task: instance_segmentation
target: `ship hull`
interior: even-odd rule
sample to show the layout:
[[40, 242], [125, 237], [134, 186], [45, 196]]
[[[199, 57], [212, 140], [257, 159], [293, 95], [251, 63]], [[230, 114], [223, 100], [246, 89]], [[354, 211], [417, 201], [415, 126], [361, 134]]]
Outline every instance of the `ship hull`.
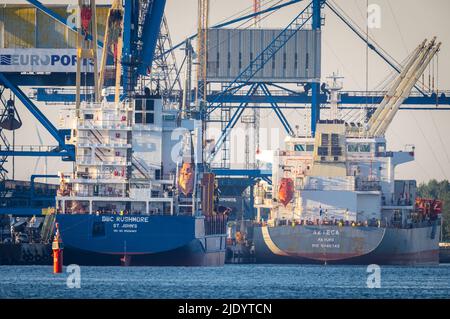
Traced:
[[144, 266], [220, 266], [224, 264], [225, 254], [225, 234], [219, 234], [204, 235], [204, 218], [198, 218], [187, 216], [145, 216], [141, 215], [129, 216], [105, 215], [101, 216], [85, 215], [57, 215], [56, 219], [58, 223], [64, 246], [64, 264], [71, 264], [105, 266], [109, 265]]
[[422, 265], [439, 263], [439, 252], [438, 243], [439, 225], [432, 225], [410, 229], [365, 227], [311, 226], [304, 226], [296, 225], [295, 227], [289, 226], [265, 227], [256, 226], [254, 230], [255, 259], [257, 263], [269, 263], [326, 264], [357, 264], [404, 265]]

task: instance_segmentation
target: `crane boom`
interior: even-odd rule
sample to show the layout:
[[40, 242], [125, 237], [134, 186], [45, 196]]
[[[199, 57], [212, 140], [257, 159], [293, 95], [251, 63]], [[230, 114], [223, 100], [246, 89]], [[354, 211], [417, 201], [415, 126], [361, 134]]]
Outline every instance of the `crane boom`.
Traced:
[[207, 93], [206, 88], [207, 66], [207, 41], [208, 37], [209, 17], [209, 0], [198, 0], [198, 27], [197, 50], [198, 61], [197, 78], [197, 93], [196, 97], [197, 101], [196, 100], [198, 108], [201, 102], [206, 102], [206, 95]]
[[390, 101], [403, 78], [407, 75], [406, 74], [410, 69], [412, 65], [417, 58], [418, 55], [425, 46], [426, 42], [426, 38], [420, 45], [418, 45], [411, 55], [404, 68], [399, 74], [391, 87], [373, 114], [369, 119], [368, 124], [370, 127], [374, 126], [376, 121], [380, 118], [380, 114], [385, 108], [386, 104]]
[[123, 8], [120, 0], [114, 0], [108, 12], [104, 38], [104, 45], [102, 53], [101, 67], [100, 68], [98, 85], [100, 90], [102, 90], [105, 82], [106, 66], [108, 55], [111, 52], [114, 56], [114, 62], [116, 71], [115, 74], [116, 79], [115, 82], [115, 102], [118, 103], [120, 96], [121, 60], [123, 41], [122, 35], [123, 25]]
[[427, 43], [427, 39], [419, 45], [414, 52], [404, 68], [394, 81], [391, 87], [367, 124], [367, 135], [372, 136], [384, 136], [388, 128], [400, 107], [404, 101], [410, 94], [413, 87], [440, 48], [441, 43], [436, 43], [436, 37]]

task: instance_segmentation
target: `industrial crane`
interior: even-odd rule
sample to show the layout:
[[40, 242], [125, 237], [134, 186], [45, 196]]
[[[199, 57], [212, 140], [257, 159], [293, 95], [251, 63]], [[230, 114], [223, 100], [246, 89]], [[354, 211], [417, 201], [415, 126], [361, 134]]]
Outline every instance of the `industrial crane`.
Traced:
[[208, 38], [209, 18], [209, 0], [198, 0], [198, 24], [197, 47], [197, 57], [198, 61], [197, 74], [197, 88], [196, 101], [197, 107], [201, 108], [200, 105], [206, 102], [207, 91], [206, 87], [207, 75], [207, 42]]
[[[81, 94], [81, 83], [83, 60], [91, 60], [93, 65], [94, 82], [93, 89], [94, 98], [97, 102], [100, 98], [100, 92], [97, 57], [97, 17], [95, 0], [78, 0], [78, 4], [80, 9], [81, 28], [77, 33], [76, 41], [77, 51], [76, 89], [76, 108], [77, 116], [79, 116], [79, 111], [81, 100], [80, 98]], [[89, 64], [86, 64], [86, 68], [89, 68]]]
[[369, 120], [365, 128], [367, 136], [384, 136], [395, 115], [398, 111], [403, 102], [410, 94], [412, 89], [432, 59], [439, 50], [442, 42], [436, 43], [436, 38], [434, 38], [430, 41], [425, 40], [414, 50], [403, 69], [393, 82], [390, 88], [381, 102]]
[[108, 12], [104, 38], [101, 64], [99, 78], [99, 88], [103, 89], [105, 80], [105, 76], [107, 69], [107, 62], [108, 54], [112, 54], [114, 57], [115, 79], [115, 103], [119, 102], [120, 96], [121, 65], [123, 42], [123, 18], [124, 14], [123, 10], [122, 1], [118, 0], [114, 0]]

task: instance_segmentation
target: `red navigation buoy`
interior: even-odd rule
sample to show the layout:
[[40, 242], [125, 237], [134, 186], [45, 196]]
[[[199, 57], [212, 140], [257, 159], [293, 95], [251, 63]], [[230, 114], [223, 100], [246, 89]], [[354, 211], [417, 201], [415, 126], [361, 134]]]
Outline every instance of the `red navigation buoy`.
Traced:
[[63, 245], [59, 230], [59, 226], [58, 223], [55, 224], [56, 228], [56, 233], [52, 244], [53, 256], [53, 271], [55, 274], [58, 273], [62, 273], [63, 267]]

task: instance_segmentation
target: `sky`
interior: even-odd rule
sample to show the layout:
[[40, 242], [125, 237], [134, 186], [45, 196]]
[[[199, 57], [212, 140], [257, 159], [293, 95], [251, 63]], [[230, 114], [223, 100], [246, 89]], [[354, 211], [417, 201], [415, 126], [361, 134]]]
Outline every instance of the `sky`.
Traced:
[[[442, 43], [439, 59], [439, 90], [450, 89], [450, 59], [446, 58], [450, 55], [450, 20], [448, 16], [450, 9], [450, 0], [369, 0], [368, 3], [378, 5], [380, 9], [380, 28], [370, 29], [370, 34], [382, 48], [398, 61], [403, 61], [422, 40], [436, 36]], [[415, 179], [421, 182], [434, 178], [440, 180], [450, 178], [450, 134], [450, 111], [438, 110], [434, 111], [399, 111], [387, 132], [388, 150], [402, 150], [407, 145], [415, 145], [416, 161], [397, 167], [396, 173], [398, 179]], [[366, 47], [328, 8], [323, 13], [325, 20], [322, 36], [322, 82], [335, 71], [343, 76], [344, 90], [365, 90]], [[196, 32], [197, 24], [197, 0], [167, 0], [166, 12], [173, 43], [178, 43]], [[32, 173], [46, 173], [52, 174], [62, 171], [70, 171], [72, 163], [63, 163], [57, 158], [40, 159], [26, 158], [15, 158], [15, 178], [27, 180]], [[16, 132], [16, 144], [44, 144], [53, 144], [48, 133], [34, 121], [23, 106], [17, 106], [25, 126]], [[210, 24], [213, 25], [250, 8], [253, 0], [210, 0]], [[261, 22], [263, 28], [284, 28], [305, 5], [305, 1], [280, 10]], [[392, 71], [388, 65], [371, 51], [368, 58], [369, 75], [368, 90], [374, 90], [381, 81]], [[365, 12], [366, 0], [333, 0], [360, 26], [365, 26]], [[45, 105], [40, 104], [40, 108], [54, 123], [58, 123], [61, 110], [65, 106]], [[298, 111], [292, 110], [285, 113], [292, 125], [306, 126], [308, 121], [304, 114]], [[274, 114], [264, 111], [261, 115], [261, 128], [280, 127]], [[178, 62], [182, 59], [181, 50], [177, 54]], [[277, 3], [277, 1], [263, 0], [263, 2]], [[10, 158], [8, 167], [10, 168], [12, 159]], [[6, 3], [18, 2], [6, 0]], [[55, 1], [43, 1], [51, 4]], [[242, 147], [235, 152], [242, 152]]]

